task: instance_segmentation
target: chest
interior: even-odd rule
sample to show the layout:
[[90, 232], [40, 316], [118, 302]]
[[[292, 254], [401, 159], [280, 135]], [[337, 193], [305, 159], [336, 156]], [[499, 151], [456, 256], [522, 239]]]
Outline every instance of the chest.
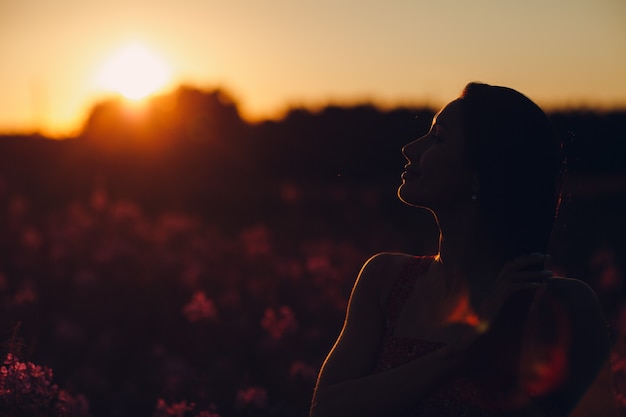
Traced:
[[442, 282], [437, 280], [437, 276], [426, 276], [417, 282], [410, 288], [405, 289], [406, 293], [397, 309], [395, 324], [393, 331], [394, 336], [410, 338], [435, 342], [449, 343], [463, 336], [471, 327], [477, 318], [470, 304], [468, 293], [461, 288], [446, 288]]

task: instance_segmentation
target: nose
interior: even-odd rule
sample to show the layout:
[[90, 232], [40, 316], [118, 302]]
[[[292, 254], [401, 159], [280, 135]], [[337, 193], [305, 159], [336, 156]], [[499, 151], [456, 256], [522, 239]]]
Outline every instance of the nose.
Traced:
[[402, 153], [405, 158], [410, 161], [412, 160], [415, 161], [419, 159], [419, 155], [421, 154], [424, 142], [427, 135], [424, 136], [410, 142], [402, 147]]

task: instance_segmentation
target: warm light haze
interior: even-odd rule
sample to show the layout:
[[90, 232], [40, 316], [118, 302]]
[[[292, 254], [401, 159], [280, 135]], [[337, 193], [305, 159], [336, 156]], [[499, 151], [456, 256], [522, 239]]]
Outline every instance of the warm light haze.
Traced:
[[292, 105], [320, 106], [328, 102], [343, 104], [369, 100], [384, 106], [423, 104], [439, 106], [456, 95], [469, 80], [510, 86], [525, 93], [545, 107], [626, 108], [626, 3], [622, 0], [532, 0], [521, 2], [444, 0], [440, 1], [294, 1], [273, 0], [268, 2], [196, 0], [112, 0], [105, 2], [23, 0], [4, 2], [0, 6], [0, 132], [39, 132], [59, 136], [78, 133], [93, 103], [114, 93], [135, 99], [172, 90], [181, 83], [203, 88], [225, 87], [238, 102], [243, 115], [251, 119], [275, 117]]
[[166, 84], [170, 77], [168, 66], [157, 56], [143, 45], [137, 43], [133, 43], [124, 47], [106, 61], [100, 71], [97, 78], [98, 84], [104, 88], [120, 94], [128, 99], [135, 100], [141, 99], [155, 93]]

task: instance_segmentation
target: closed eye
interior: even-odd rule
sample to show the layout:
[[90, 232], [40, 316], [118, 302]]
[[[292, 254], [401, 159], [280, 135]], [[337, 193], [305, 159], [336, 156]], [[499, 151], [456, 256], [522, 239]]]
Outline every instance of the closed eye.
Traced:
[[442, 142], [442, 137], [441, 132], [438, 126], [437, 125], [433, 125], [429, 134], [433, 139], [435, 143], [439, 143]]

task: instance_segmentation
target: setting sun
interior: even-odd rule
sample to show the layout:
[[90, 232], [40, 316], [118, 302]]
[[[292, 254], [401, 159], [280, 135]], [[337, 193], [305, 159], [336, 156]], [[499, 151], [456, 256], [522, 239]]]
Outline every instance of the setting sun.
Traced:
[[141, 44], [134, 43], [125, 46], [107, 60], [102, 67], [97, 77], [98, 84], [104, 89], [118, 93], [131, 100], [138, 100], [149, 96], [165, 86], [171, 76], [169, 68], [160, 57]]

